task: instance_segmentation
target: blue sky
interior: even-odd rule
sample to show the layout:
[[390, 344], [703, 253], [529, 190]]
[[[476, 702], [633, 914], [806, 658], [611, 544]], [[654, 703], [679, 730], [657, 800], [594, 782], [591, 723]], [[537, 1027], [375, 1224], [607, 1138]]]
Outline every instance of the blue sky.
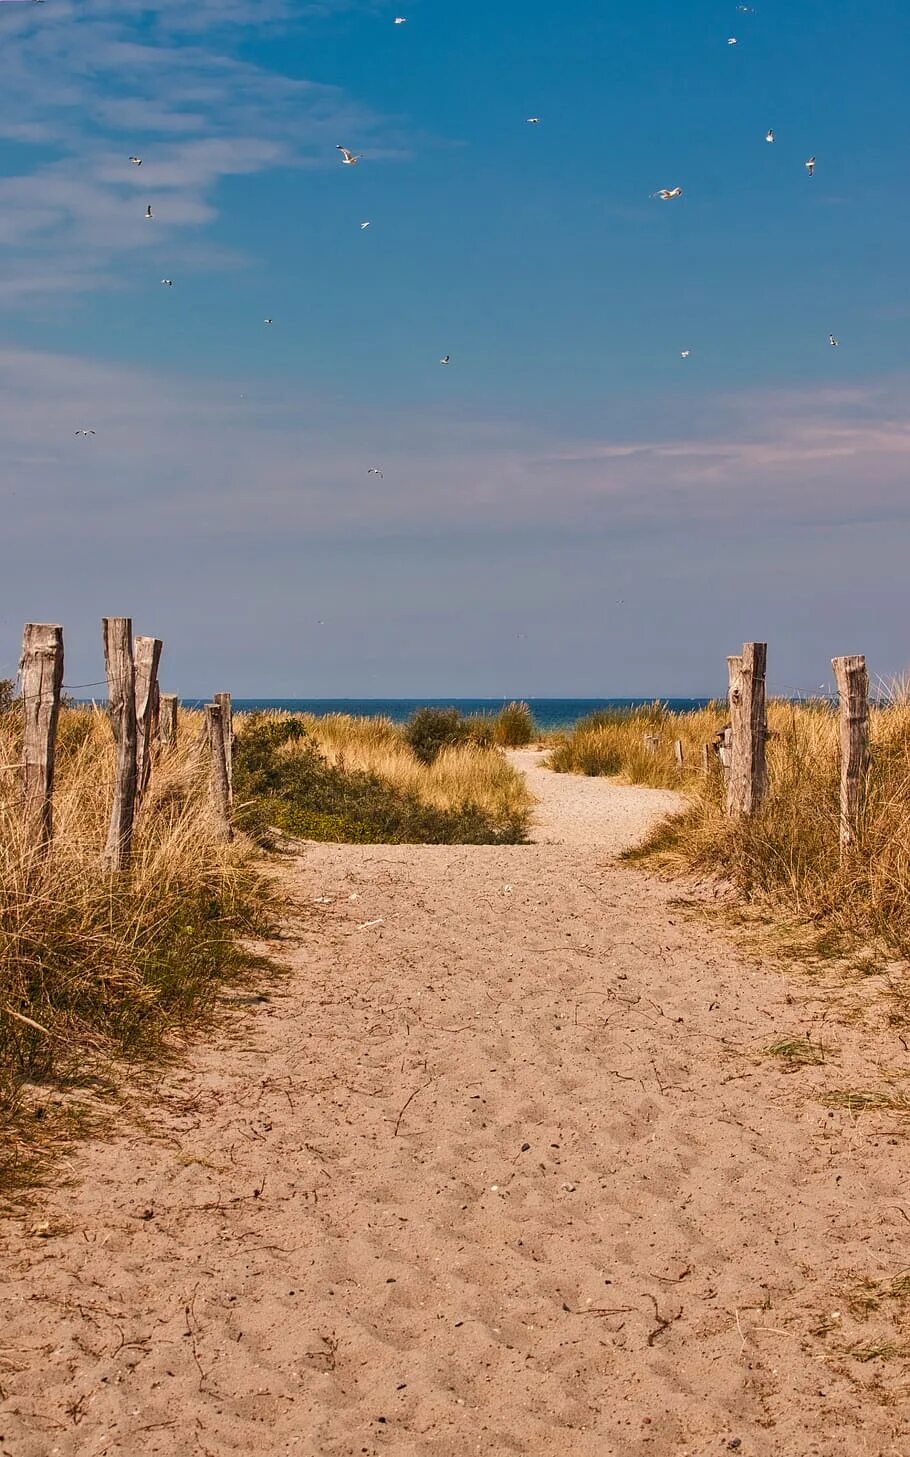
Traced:
[[[136, 628], [165, 638], [163, 675], [178, 692], [289, 695], [702, 693], [723, 687], [725, 656], [747, 637], [767, 637], [772, 688], [811, 689], [829, 678], [832, 653], [866, 651], [873, 674], [893, 675], [910, 665], [910, 590], [904, 565], [910, 457], [905, 279], [910, 208], [902, 177], [909, 118], [910, 23], [898, 5], [735, 3], [493, 4], [171, 0], [153, 7], [127, 0], [0, 1], [0, 468], [8, 552], [0, 582], [0, 673], [14, 665], [24, 619], [64, 622], [69, 682], [100, 678], [100, 615], [132, 612]], [[340, 165], [337, 142], [364, 154], [357, 168]], [[649, 194], [679, 184], [683, 198], [663, 204]]]

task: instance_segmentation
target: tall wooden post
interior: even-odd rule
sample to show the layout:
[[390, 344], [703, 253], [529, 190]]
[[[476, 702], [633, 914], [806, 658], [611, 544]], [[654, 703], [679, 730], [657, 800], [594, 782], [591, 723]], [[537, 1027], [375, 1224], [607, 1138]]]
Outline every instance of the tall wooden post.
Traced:
[[159, 736], [162, 747], [172, 747], [176, 744], [177, 732], [177, 714], [178, 700], [177, 695], [167, 694], [161, 694], [160, 701]]
[[674, 741], [674, 756], [677, 768], [682, 772], [684, 765], [684, 750], [682, 741], [678, 739]]
[[750, 642], [744, 644], [742, 656], [728, 658], [730, 715], [732, 735], [732, 759], [728, 784], [727, 811], [732, 817], [749, 816], [759, 808], [767, 788], [766, 745], [767, 738], [765, 681], [767, 648], [765, 643]]
[[37, 849], [51, 844], [53, 830], [52, 806], [56, 735], [63, 675], [64, 652], [62, 626], [30, 623], [25, 625], [21, 660], [19, 666], [24, 717], [24, 727], [21, 766], [26, 834], [30, 845]]
[[832, 659], [832, 663], [839, 696], [840, 710], [840, 747], [841, 763], [840, 786], [840, 842], [842, 850], [854, 843], [857, 837], [862, 809], [865, 773], [868, 762], [869, 713], [868, 696], [868, 676], [865, 657], [861, 654]]
[[136, 791], [138, 804], [147, 789], [152, 769], [152, 753], [157, 692], [157, 677], [162, 647], [161, 639], [141, 636], [135, 639], [134, 648], [135, 705], [137, 734], [136, 769]]
[[136, 776], [137, 733], [134, 668], [132, 646], [132, 623], [130, 618], [104, 618], [102, 622], [110, 715], [117, 752], [112, 810], [104, 861], [106, 868], [113, 871], [126, 871], [130, 863], [137, 783]]
[[225, 758], [228, 789], [228, 804], [233, 805], [233, 776], [232, 771], [233, 735], [232, 695], [224, 692], [213, 694], [213, 702], [222, 709], [222, 729], [224, 737]]
[[711, 771], [712, 745], [706, 742], [702, 746], [702, 755], [701, 757], [703, 777], [709, 778]]
[[209, 805], [216, 836], [220, 840], [228, 842], [233, 838], [229, 810], [229, 797], [224, 737], [223, 710], [219, 704], [208, 704], [205, 708], [205, 721], [209, 752], [210, 771], [209, 776]]

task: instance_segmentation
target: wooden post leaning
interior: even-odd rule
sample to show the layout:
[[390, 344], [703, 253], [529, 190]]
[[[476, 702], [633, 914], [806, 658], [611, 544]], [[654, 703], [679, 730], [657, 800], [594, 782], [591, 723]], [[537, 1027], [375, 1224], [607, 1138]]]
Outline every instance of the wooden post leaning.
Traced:
[[104, 861], [107, 870], [118, 872], [128, 870], [130, 862], [137, 787], [137, 732], [134, 665], [132, 645], [132, 624], [130, 618], [104, 618], [102, 622], [110, 717], [117, 751], [112, 810]]
[[674, 754], [676, 765], [679, 771], [682, 772], [684, 767], [684, 752], [682, 740], [676, 739], [674, 742]]
[[153, 744], [158, 696], [157, 689], [157, 678], [162, 646], [161, 639], [141, 636], [135, 639], [134, 647], [135, 706], [137, 729], [136, 777], [137, 804], [141, 801], [151, 778]]
[[839, 696], [840, 714], [840, 843], [842, 851], [854, 843], [858, 835], [863, 805], [865, 772], [868, 764], [869, 715], [868, 692], [868, 674], [864, 655], [853, 655], [833, 659], [832, 663]]
[[160, 707], [158, 737], [162, 747], [169, 748], [176, 744], [177, 732], [177, 714], [178, 700], [177, 695], [163, 694], [160, 697]]
[[765, 643], [749, 642], [744, 645], [741, 656], [728, 658], [731, 741], [731, 759], [727, 790], [727, 813], [732, 817], [749, 816], [759, 808], [767, 789], [766, 750], [767, 733], [765, 684], [767, 647]]
[[230, 693], [221, 692], [213, 695], [213, 702], [222, 709], [222, 729], [224, 738], [225, 758], [228, 789], [228, 800], [229, 806], [233, 806], [233, 778], [232, 767], [233, 745], [233, 728], [232, 697]]
[[53, 790], [56, 735], [63, 675], [64, 652], [62, 627], [58, 625], [29, 623], [25, 625], [21, 660], [19, 665], [24, 724], [21, 764], [25, 830], [30, 846], [38, 851], [50, 845], [53, 833]]
[[220, 705], [212, 703], [205, 706], [205, 722], [209, 753], [209, 807], [217, 839], [229, 843], [233, 838], [229, 809], [229, 796], [223, 724], [223, 711]]

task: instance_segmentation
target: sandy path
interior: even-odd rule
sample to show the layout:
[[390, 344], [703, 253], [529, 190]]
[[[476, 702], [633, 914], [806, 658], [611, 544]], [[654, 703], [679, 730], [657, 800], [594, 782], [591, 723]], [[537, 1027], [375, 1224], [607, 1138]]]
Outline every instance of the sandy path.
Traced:
[[[825, 1005], [807, 983], [743, 963], [719, 934], [681, 915], [663, 885], [578, 845], [506, 848], [315, 847], [285, 867], [293, 976], [265, 1001], [237, 1011], [233, 1036], [194, 1050], [180, 1072], [166, 1076], [146, 1130], [76, 1150], [77, 1183], [49, 1195], [28, 1222], [6, 1224], [0, 1349], [0, 1451], [8, 1457], [299, 1454], [303, 1457], [508, 1457], [701, 1457], [735, 1450], [747, 1457], [879, 1457], [910, 1452], [905, 1356], [865, 1361], [843, 1353], [856, 1343], [901, 1345], [897, 1300], [861, 1318], [844, 1292], [859, 1279], [891, 1280], [908, 1262], [907, 1144], [896, 1116], [827, 1111], [816, 1095], [854, 1081], [866, 1031], [846, 1028], [834, 1062], [789, 1076], [755, 1051], [788, 1032], [817, 1032]], [[874, 1044], [883, 1057], [901, 1055], [895, 1032]], [[30, 1234], [36, 1219], [50, 1222], [50, 1239]]]
[[623, 785], [609, 779], [554, 774], [541, 766], [548, 756], [546, 750], [513, 750], [507, 754], [513, 764], [524, 772], [537, 804], [534, 816], [531, 837], [534, 842], [595, 847], [613, 855], [643, 840], [651, 828], [667, 815], [681, 808], [684, 802], [681, 796], [666, 790]]

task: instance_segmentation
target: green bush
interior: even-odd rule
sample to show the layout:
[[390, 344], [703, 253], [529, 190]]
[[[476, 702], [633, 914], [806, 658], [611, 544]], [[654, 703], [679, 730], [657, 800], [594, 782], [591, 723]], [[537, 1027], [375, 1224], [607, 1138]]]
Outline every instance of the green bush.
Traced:
[[467, 722], [455, 707], [441, 708], [428, 706], [417, 709], [411, 717], [404, 729], [405, 740], [417, 758], [425, 764], [432, 764], [440, 752], [445, 748], [462, 744], [468, 741], [470, 734]]
[[500, 747], [524, 747], [531, 742], [535, 734], [536, 728], [531, 710], [526, 703], [513, 701], [501, 710], [495, 720], [493, 728], [493, 742]]
[[297, 838], [350, 843], [414, 843], [481, 844], [518, 843], [524, 838], [526, 816], [521, 812], [496, 821], [476, 806], [468, 803], [457, 810], [443, 810], [424, 804], [415, 796], [391, 787], [368, 773], [346, 771], [341, 765], [331, 765], [318, 751], [299, 720], [252, 717], [244, 727], [235, 747], [234, 782], [238, 825], [266, 844], [275, 828]]

